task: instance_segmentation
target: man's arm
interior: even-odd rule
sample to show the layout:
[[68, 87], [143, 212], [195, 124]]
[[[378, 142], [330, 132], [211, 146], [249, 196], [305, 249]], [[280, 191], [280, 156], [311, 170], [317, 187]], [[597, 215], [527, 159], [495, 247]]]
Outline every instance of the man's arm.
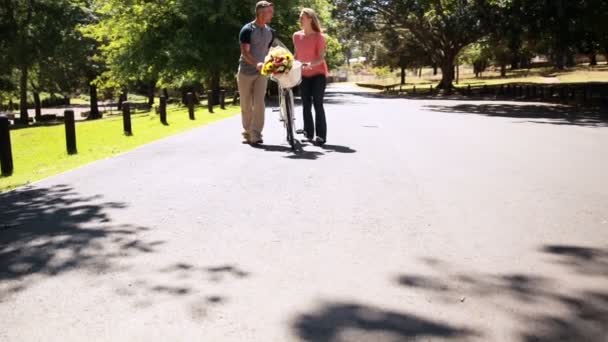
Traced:
[[240, 47], [241, 53], [245, 62], [257, 68], [257, 70], [261, 70], [263, 66], [262, 62], [256, 60], [251, 53], [250, 49], [251, 47], [251, 36], [252, 30], [249, 24], [244, 26], [239, 34]]
[[249, 64], [255, 66], [259, 71], [263, 67], [263, 63], [259, 61], [256, 60], [251, 53], [250, 48], [250, 44], [246, 43], [241, 43], [240, 46], [241, 53], [245, 61]]

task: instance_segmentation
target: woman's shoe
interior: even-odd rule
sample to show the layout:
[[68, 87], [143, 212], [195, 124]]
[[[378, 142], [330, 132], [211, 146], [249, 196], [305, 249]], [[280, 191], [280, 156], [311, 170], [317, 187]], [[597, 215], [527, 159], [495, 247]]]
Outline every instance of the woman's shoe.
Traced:
[[314, 141], [315, 144], [321, 146], [325, 144], [325, 140], [322, 138], [317, 136]]

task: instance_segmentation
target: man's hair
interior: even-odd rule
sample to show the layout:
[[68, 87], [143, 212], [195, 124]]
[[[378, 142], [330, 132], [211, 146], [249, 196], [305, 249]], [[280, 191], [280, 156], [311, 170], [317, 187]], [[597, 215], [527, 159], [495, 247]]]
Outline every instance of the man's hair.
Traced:
[[273, 4], [267, 1], [260, 1], [256, 3], [255, 12], [257, 17], [258, 13], [259, 15], [259, 11], [264, 9], [268, 7], [273, 7]]

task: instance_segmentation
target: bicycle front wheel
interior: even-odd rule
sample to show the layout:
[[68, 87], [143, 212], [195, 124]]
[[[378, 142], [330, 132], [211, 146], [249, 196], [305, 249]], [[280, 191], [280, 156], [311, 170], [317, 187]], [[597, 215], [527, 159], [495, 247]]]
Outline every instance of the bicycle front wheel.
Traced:
[[284, 97], [285, 119], [286, 137], [288, 142], [293, 150], [297, 149], [296, 148], [296, 144], [294, 128], [294, 123], [293, 94], [291, 89], [284, 89]]

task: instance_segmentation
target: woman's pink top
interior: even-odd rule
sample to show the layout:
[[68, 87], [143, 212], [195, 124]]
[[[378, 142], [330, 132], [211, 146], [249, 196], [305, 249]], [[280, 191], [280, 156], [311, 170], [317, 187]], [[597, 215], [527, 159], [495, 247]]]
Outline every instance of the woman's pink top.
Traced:
[[[295, 58], [300, 61], [306, 63], [318, 60], [321, 56], [320, 52], [326, 48], [326, 44], [324, 36], [322, 33], [317, 33], [305, 35], [303, 31], [294, 32], [293, 38], [296, 54]], [[303, 68], [302, 71], [302, 77], [310, 77], [318, 75], [328, 76], [328, 67], [324, 59], [321, 64], [314, 65], [311, 69]]]

